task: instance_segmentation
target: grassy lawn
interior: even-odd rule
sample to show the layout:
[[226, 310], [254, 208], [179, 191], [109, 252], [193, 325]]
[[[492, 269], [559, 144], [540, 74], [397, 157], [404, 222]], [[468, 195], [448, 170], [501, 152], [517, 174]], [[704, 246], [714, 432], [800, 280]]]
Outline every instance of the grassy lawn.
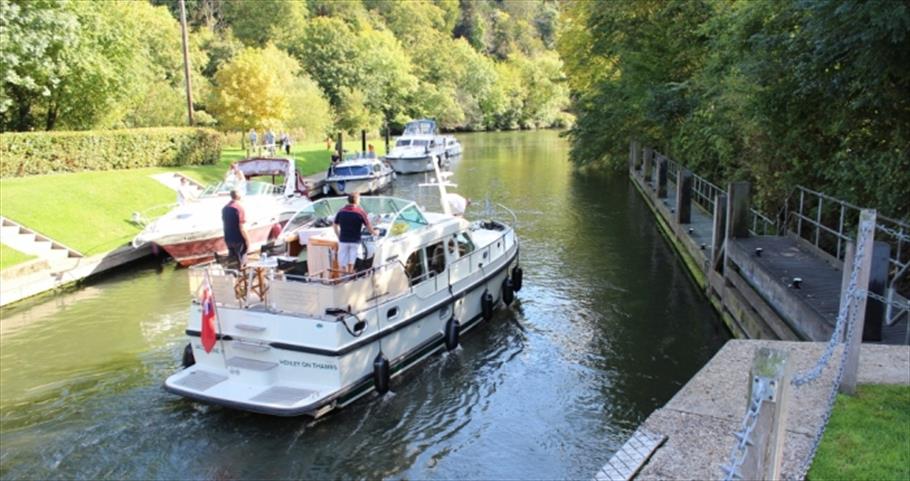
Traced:
[[807, 478], [812, 481], [833, 480], [910, 480], [910, 386], [874, 385], [863, 385], [858, 387], [857, 397], [839, 395], [825, 434]]
[[[20, 223], [88, 255], [105, 252], [127, 243], [139, 232], [138, 227], [130, 222], [133, 213], [176, 202], [175, 193], [150, 177], [155, 173], [181, 172], [205, 184], [221, 181], [230, 163], [245, 157], [245, 152], [238, 147], [228, 147], [223, 150], [219, 162], [214, 165], [85, 172], [0, 179], [0, 213]], [[332, 156], [323, 142], [294, 145], [291, 152], [298, 170], [304, 175], [326, 170]], [[385, 150], [382, 142], [373, 140], [379, 151]], [[359, 147], [359, 141], [356, 146], [348, 142], [348, 148]]]
[[13, 266], [34, 258], [33, 256], [20, 252], [0, 243], [0, 270]]

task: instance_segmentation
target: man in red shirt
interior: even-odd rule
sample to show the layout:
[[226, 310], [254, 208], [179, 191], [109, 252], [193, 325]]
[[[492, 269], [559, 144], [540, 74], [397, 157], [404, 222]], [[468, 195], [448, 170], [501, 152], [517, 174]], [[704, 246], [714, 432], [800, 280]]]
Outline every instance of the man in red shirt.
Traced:
[[348, 204], [341, 208], [334, 218], [334, 229], [339, 242], [338, 253], [338, 262], [343, 271], [350, 273], [354, 273], [354, 265], [361, 242], [361, 230], [364, 226], [374, 236], [378, 232], [373, 228], [365, 211], [359, 207], [360, 193], [348, 194]]
[[241, 192], [235, 189], [230, 192], [231, 200], [222, 210], [222, 215], [224, 234], [224, 239], [228, 249], [230, 257], [238, 260], [242, 267], [246, 261], [246, 255], [250, 245], [247, 233], [244, 225], [245, 221], [245, 212], [240, 202], [241, 196]]

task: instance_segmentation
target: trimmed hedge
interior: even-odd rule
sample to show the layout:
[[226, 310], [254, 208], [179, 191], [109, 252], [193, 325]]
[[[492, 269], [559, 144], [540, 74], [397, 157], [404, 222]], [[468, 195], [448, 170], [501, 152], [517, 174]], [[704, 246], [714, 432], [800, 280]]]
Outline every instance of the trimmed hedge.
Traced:
[[213, 164], [219, 159], [223, 138], [221, 134], [214, 130], [201, 128], [145, 128], [99, 131], [38, 132], [0, 134], [0, 177], [5, 178], [54, 173], [93, 170], [127, 169], [144, 167]]

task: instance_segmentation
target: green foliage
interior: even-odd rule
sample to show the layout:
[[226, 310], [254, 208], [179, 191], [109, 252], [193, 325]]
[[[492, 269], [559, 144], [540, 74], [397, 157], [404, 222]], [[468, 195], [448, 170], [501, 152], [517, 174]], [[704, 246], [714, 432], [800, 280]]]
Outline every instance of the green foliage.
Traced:
[[230, 25], [236, 38], [248, 46], [263, 47], [270, 42], [279, 43], [288, 38], [304, 26], [308, 12], [304, 3], [299, 1], [273, 0], [239, 1], [224, 1], [223, 13], [225, 22]]
[[910, 401], [910, 387], [887, 385], [860, 385], [855, 397], [839, 395], [826, 431], [807, 477], [814, 481], [850, 479], [855, 480], [904, 480], [910, 478]]
[[797, 183], [856, 203], [875, 207], [887, 214], [906, 217], [910, 212], [906, 199], [910, 180], [910, 65], [910, 7], [901, 3], [828, 0], [787, 2], [738, 0], [729, 2], [641, 0], [598, 3], [574, 2], [563, 15], [557, 44], [565, 65], [579, 118], [571, 134], [574, 159], [581, 164], [604, 161], [618, 167], [624, 165], [628, 139], [634, 138], [658, 147], [719, 184], [732, 179], [753, 181], [759, 205], [772, 212]]
[[[255, 127], [298, 128], [311, 133], [365, 128], [374, 130], [386, 123], [396, 127], [415, 117], [434, 116], [444, 129], [494, 129], [562, 126], [572, 117], [564, 112], [569, 100], [558, 58], [550, 50], [558, 23], [558, 4], [552, 0], [414, 0], [287, 1], [283, 0], [186, 0], [187, 23], [197, 28], [189, 31], [193, 101], [201, 125], [213, 125], [225, 131]], [[124, 128], [185, 124], [186, 120], [179, 1], [87, 2], [77, 0], [0, 0], [2, 87], [0, 91], [0, 130]]]
[[[4, 25], [1, 42], [4, 46], [0, 69], [4, 72], [0, 105], [0, 129], [7, 130], [103, 128], [169, 124], [175, 122], [174, 106], [183, 88], [182, 57], [178, 24], [164, 7], [155, 7], [143, 2], [119, 2], [109, 3], [60, 1], [50, 2], [26, 2], [2, 0], [0, 16]], [[194, 90], [200, 96], [206, 89], [205, 79], [195, 72]], [[192, 55], [195, 64], [205, 64], [205, 53], [195, 48]]]
[[290, 98], [312, 97], [312, 92], [297, 89], [305, 89], [309, 86], [296, 75], [300, 68], [298, 63], [285, 52], [271, 44], [261, 49], [248, 47], [219, 68], [215, 76], [215, 86], [210, 108], [219, 121], [219, 125], [225, 129], [244, 130], [251, 128], [261, 129], [268, 128], [276, 129], [288, 126], [294, 116]]
[[217, 160], [221, 146], [221, 135], [209, 129], [179, 128], [154, 128], [150, 129], [130, 129], [105, 131], [12, 133], [0, 134], [0, 178], [89, 170], [129, 169], [140, 167], [210, 164]]

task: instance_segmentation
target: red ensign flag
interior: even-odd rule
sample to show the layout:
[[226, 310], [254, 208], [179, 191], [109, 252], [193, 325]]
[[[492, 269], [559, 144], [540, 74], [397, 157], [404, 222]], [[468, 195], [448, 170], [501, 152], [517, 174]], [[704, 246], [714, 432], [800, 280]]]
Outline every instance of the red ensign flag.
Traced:
[[204, 282], [201, 303], [202, 310], [201, 323], [201, 339], [203, 347], [206, 353], [210, 353], [216, 343], [216, 331], [215, 306], [212, 291], [207, 278]]

